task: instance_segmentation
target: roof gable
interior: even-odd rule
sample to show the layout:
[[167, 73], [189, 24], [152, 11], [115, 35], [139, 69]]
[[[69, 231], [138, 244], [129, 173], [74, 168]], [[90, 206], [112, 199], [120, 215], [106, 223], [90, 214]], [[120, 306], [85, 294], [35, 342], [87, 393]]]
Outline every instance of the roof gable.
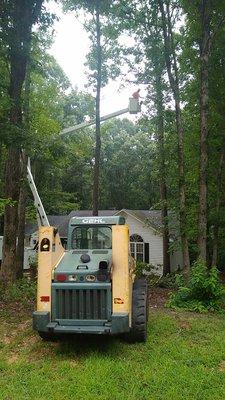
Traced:
[[158, 233], [161, 233], [162, 229], [161, 211], [141, 210], [135, 210], [123, 209], [119, 211], [116, 214], [123, 212], [139, 221], [147, 226], [149, 226]]

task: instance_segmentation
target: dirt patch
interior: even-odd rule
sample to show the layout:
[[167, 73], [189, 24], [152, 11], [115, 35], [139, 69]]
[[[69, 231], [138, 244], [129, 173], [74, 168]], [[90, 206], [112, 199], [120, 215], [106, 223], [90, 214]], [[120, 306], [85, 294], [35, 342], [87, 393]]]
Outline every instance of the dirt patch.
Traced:
[[17, 330], [18, 328], [21, 332], [22, 331], [26, 329], [30, 326], [31, 326], [31, 318], [30, 318], [27, 320], [23, 321], [17, 325]]
[[6, 345], [9, 345], [15, 341], [15, 340], [21, 332], [24, 332], [29, 327], [31, 327], [31, 319], [21, 322], [17, 323], [16, 324], [16, 320], [14, 324], [12, 324], [6, 323], [4, 326], [4, 331], [7, 333], [4, 333], [1, 337], [1, 342]]
[[225, 361], [223, 361], [225, 360], [221, 361], [218, 368], [220, 372], [225, 372]]
[[182, 330], [184, 330], [188, 331], [192, 329], [192, 327], [190, 323], [186, 321], [181, 321], [178, 323], [178, 327]]
[[224, 284], [225, 284], [225, 271], [220, 271], [219, 274], [220, 281]]
[[76, 360], [70, 360], [69, 363], [70, 367], [72, 367], [73, 368], [78, 366], [79, 364], [80, 363]]
[[27, 361], [30, 362], [34, 362], [41, 361], [47, 357], [47, 358], [51, 358], [52, 362], [53, 362], [58, 351], [60, 344], [58, 341], [54, 342], [50, 342], [50, 341], [46, 342], [41, 339], [37, 334], [33, 334], [29, 339], [29, 345], [26, 344], [26, 341], [24, 341], [24, 348], [26, 353]]
[[4, 334], [1, 340], [1, 341], [4, 345], [8, 345], [12, 342], [13, 338], [13, 337], [12, 335]]
[[7, 361], [8, 361], [9, 364], [13, 364], [17, 362], [19, 357], [19, 355], [15, 353], [16, 354], [13, 354], [9, 357]]
[[31, 347], [37, 343], [38, 343], [39, 339], [37, 335], [31, 335], [33, 336], [29, 336], [29, 338], [26, 338], [22, 341], [21, 346], [24, 348]]
[[149, 307], [153, 309], [157, 309], [164, 308], [166, 303], [168, 300], [170, 293], [172, 293], [172, 291], [171, 289], [155, 287], [153, 287], [149, 289]]
[[22, 303], [24, 302], [14, 301], [10, 302], [0, 301], [0, 316], [5, 317], [7, 316], [10, 321], [16, 320], [14, 321], [22, 320], [25, 318], [27, 318], [28, 314], [32, 315], [32, 312], [35, 308], [34, 302], [29, 300], [28, 300], [26, 304]]

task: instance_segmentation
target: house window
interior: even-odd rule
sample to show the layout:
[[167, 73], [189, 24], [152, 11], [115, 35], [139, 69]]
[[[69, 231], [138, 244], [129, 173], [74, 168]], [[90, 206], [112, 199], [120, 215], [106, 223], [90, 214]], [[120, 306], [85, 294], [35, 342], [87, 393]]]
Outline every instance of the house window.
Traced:
[[133, 258], [139, 261], [145, 261], [145, 245], [143, 240], [141, 236], [137, 234], [134, 234], [130, 236], [130, 251]]

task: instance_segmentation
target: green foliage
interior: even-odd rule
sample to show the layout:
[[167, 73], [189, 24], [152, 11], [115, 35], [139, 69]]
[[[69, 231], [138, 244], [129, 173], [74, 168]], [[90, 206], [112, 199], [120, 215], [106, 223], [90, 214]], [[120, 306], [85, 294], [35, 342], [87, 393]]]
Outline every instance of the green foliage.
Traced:
[[175, 273], [171, 273], [161, 277], [160, 278], [157, 284], [158, 287], [172, 289], [177, 289], [180, 285], [182, 279], [182, 275], [180, 274]]
[[[160, 286], [160, 281], [163, 278], [154, 273], [155, 266], [151, 264], [148, 264], [144, 262], [140, 261], [136, 261], [135, 274], [137, 278], [145, 277], [148, 283], [148, 287], [151, 287]], [[166, 285], [162, 287], [172, 287], [170, 286], [166, 286]]]
[[0, 199], [0, 215], [3, 215], [4, 214], [5, 202], [3, 199]]
[[168, 306], [172, 308], [181, 308], [186, 309], [192, 311], [200, 312], [215, 311], [222, 311], [225, 304], [225, 288], [219, 281], [218, 271], [216, 267], [209, 269], [206, 266], [201, 260], [196, 261], [191, 270], [191, 275], [188, 283], [185, 287], [179, 276], [179, 281], [177, 281], [179, 288], [177, 292], [172, 294], [168, 303]]
[[136, 265], [135, 270], [134, 272], [137, 278], [139, 278], [143, 276], [146, 276], [146, 271], [147, 273], [147, 274], [151, 272], [154, 267], [154, 266], [151, 265], [141, 261], [136, 261]]
[[158, 186], [155, 180], [153, 161], [155, 156], [155, 142], [149, 138], [148, 126], [142, 124], [142, 126], [136, 125], [127, 119], [121, 120], [113, 120], [108, 122], [102, 126], [102, 172], [101, 183], [102, 189], [100, 199], [100, 204], [103, 209], [114, 207], [118, 209], [126, 208], [131, 209], [147, 209], [155, 203], [159, 199], [158, 195]]
[[174, 273], [168, 274], [165, 276], [158, 276], [158, 275], [154, 273], [154, 265], [148, 264], [144, 262], [138, 261], [136, 263], [135, 275], [138, 277], [146, 276], [148, 283], [149, 286], [154, 287], [158, 287], [168, 289], [178, 289], [183, 283], [183, 275], [181, 274]]
[[48, 214], [57, 215], [66, 215], [70, 213], [70, 212], [79, 208], [78, 203], [77, 203], [73, 193], [68, 193], [55, 190], [52, 190], [50, 198], [49, 195], [49, 191], [42, 193], [42, 197], [44, 202], [47, 206], [46, 209], [48, 213]]
[[5, 206], [8, 205], [12, 206], [16, 203], [10, 199], [6, 199], [0, 198], [0, 216], [4, 214]]
[[27, 205], [26, 210], [26, 220], [29, 221], [35, 222], [37, 218], [37, 211], [35, 205], [34, 207], [34, 203], [30, 203], [32, 204]]

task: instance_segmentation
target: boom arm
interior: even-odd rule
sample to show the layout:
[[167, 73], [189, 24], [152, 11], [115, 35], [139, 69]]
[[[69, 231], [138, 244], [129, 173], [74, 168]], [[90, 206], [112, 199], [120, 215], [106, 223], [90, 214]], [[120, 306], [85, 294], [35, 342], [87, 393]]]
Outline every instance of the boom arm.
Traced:
[[28, 160], [27, 171], [27, 176], [30, 188], [34, 197], [34, 204], [36, 208], [37, 212], [38, 220], [38, 225], [41, 226], [50, 226], [45, 210], [37, 190], [33, 177], [30, 167], [30, 163]]
[[[134, 98], [130, 98], [129, 101], [129, 105], [127, 108], [108, 114], [104, 116], [100, 117], [100, 122], [102, 122], [114, 117], [130, 112], [128, 113], [132, 114], [136, 114], [141, 111], [141, 107], [139, 103], [139, 100]], [[95, 124], [97, 120], [93, 119], [92, 120], [67, 128], [66, 128], [60, 132], [60, 136], [67, 135], [73, 133], [78, 130]]]
[[[86, 122], [67, 128], [66, 128], [60, 132], [60, 135], [65, 135], [73, 133], [77, 130], [90, 126], [95, 124], [95, 119], [94, 118], [93, 120]], [[129, 108], [125, 108], [127, 109], [120, 110], [116, 112], [109, 114], [106, 115], [100, 118], [100, 122], [106, 121], [106, 120], [123, 114], [129, 112]]]
[[[45, 210], [37, 190], [31, 170], [30, 163], [30, 159], [28, 159], [27, 172], [27, 176], [30, 188], [34, 197], [34, 204], [36, 208], [37, 212], [38, 220], [38, 226], [50, 226]], [[129, 101], [129, 107], [110, 114], [108, 114], [100, 118], [101, 123], [102, 122], [114, 117], [124, 114], [128, 112], [131, 114], [136, 114], [141, 111], [140, 105], [138, 99], [130, 98]], [[78, 130], [95, 124], [95, 118], [93, 120], [76, 125], [65, 129], [60, 132], [60, 135], [64, 135], [73, 133]]]

